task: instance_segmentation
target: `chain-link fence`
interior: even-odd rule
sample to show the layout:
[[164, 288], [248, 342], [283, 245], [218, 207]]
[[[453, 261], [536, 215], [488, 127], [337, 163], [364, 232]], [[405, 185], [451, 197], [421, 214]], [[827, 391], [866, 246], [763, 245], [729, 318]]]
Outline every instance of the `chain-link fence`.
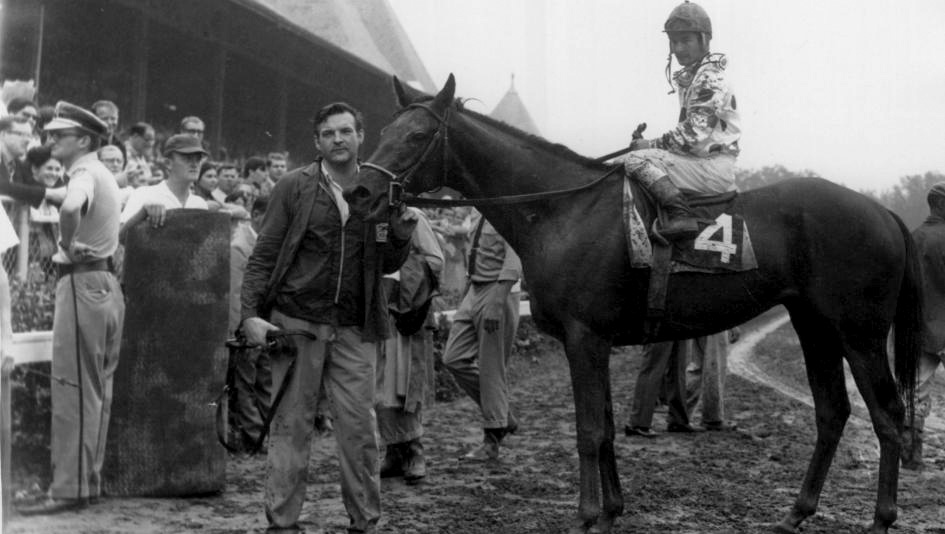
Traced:
[[13, 328], [14, 332], [42, 331], [51, 330], [54, 305], [56, 274], [52, 257], [57, 250], [58, 234], [58, 210], [44, 204], [39, 209], [5, 198], [0, 198], [20, 240], [19, 245], [9, 248], [2, 256], [2, 262], [10, 280]]

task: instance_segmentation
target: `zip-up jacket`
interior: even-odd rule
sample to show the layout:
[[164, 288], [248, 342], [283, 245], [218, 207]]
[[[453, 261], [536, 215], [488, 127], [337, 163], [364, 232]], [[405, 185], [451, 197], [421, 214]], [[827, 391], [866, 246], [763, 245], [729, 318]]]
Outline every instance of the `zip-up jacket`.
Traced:
[[327, 177], [321, 172], [320, 158], [312, 164], [288, 173], [277, 182], [273, 190], [254, 250], [248, 261], [241, 296], [241, 319], [258, 316], [268, 318], [274, 306], [287, 315], [314, 322], [362, 327], [364, 341], [376, 341], [388, 337], [387, 298], [382, 293], [381, 276], [398, 270], [409, 252], [409, 240], [397, 240], [390, 231], [386, 243], [376, 243], [376, 225], [364, 223], [352, 213], [343, 228]]

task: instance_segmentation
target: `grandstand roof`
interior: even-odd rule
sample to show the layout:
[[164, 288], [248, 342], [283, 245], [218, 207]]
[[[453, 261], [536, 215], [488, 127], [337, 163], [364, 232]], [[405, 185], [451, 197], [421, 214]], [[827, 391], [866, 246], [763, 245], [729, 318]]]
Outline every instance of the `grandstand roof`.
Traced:
[[251, 0], [267, 7], [299, 27], [317, 36], [338, 48], [346, 51], [387, 73], [394, 74], [422, 91], [435, 92], [436, 88], [408, 37], [387, 0]]

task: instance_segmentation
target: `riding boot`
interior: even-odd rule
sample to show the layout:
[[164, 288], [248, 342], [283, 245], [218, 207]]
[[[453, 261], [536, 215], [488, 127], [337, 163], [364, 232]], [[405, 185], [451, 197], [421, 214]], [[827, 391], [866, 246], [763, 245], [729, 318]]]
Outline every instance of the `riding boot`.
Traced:
[[923, 451], [922, 432], [923, 431], [906, 427], [901, 435], [901, 446], [900, 455], [902, 468], [907, 470], [920, 471], [924, 468], [924, 463], [922, 455]]
[[697, 220], [693, 215], [682, 196], [679, 190], [666, 175], [650, 183], [641, 180], [663, 208], [666, 216], [659, 231], [664, 238], [671, 241], [686, 239], [695, 237], [698, 232]]
[[413, 485], [417, 484], [425, 477], [426, 473], [425, 461], [422, 444], [419, 439], [415, 439], [403, 444], [403, 468], [404, 480], [406, 484]]
[[405, 463], [402, 451], [403, 443], [387, 444], [385, 455], [380, 470], [380, 478], [387, 478], [398, 477], [404, 475], [404, 467]]

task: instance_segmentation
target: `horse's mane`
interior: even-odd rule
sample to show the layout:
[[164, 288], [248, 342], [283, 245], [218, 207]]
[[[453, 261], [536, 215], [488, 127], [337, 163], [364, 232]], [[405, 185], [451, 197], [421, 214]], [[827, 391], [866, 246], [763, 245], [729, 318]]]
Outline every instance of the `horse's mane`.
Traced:
[[[507, 123], [468, 109], [464, 105], [464, 100], [457, 98], [454, 103], [455, 109], [460, 113], [471, 117], [493, 128], [534, 145], [541, 149], [560, 157], [584, 166], [599, 169], [608, 169], [608, 165], [577, 153], [562, 144], [552, 142], [540, 136], [528, 133]], [[433, 99], [433, 96], [425, 96], [414, 100], [414, 103], [425, 102]]]

